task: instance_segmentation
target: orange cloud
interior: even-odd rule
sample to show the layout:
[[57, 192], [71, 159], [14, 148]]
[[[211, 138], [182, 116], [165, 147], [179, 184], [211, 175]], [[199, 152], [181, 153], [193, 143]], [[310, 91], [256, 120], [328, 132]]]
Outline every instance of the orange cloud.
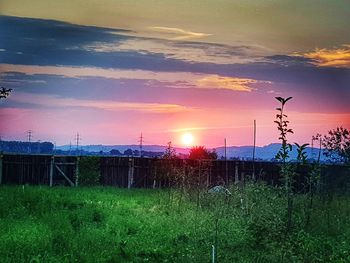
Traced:
[[[273, 82], [244, 78], [230, 77], [213, 74], [206, 74], [183, 72], [156, 72], [144, 70], [131, 70], [111, 69], [107, 69], [88, 67], [50, 66], [17, 65], [7, 64], [0, 64], [0, 74], [11, 72], [18, 72], [30, 75], [37, 74], [62, 75], [62, 76], [75, 78], [92, 76], [90, 77], [99, 77], [115, 79], [130, 79], [153, 80], [176, 83], [171, 87], [176, 88], [187, 88], [210, 89], [225, 89], [233, 91], [237, 91], [250, 92], [256, 89], [250, 86], [250, 84], [265, 83], [271, 84]], [[175, 85], [178, 81], [187, 83], [189, 85]]]
[[307, 53], [301, 54], [305, 57], [313, 60], [313, 63], [319, 66], [330, 67], [337, 67], [350, 68], [350, 45], [343, 45], [343, 47], [342, 48], [332, 49], [317, 49], [314, 51]]
[[260, 81], [252, 79], [240, 78], [225, 77], [217, 75], [210, 75], [203, 78], [197, 80], [197, 84], [200, 88], [217, 89], [226, 89], [236, 91], [250, 92], [255, 89], [249, 86], [249, 85], [263, 82], [266, 83], [270, 83], [265, 81]]
[[92, 100], [88, 100], [68, 98], [63, 98], [55, 96], [49, 95], [37, 95], [26, 93], [16, 93], [16, 96], [12, 96], [11, 100], [22, 103], [31, 103], [37, 105], [48, 107], [83, 107], [104, 110], [123, 111], [121, 110], [134, 111], [140, 111], [154, 113], [166, 113], [187, 112], [193, 110], [193, 108], [191, 108], [176, 104], [149, 103], [122, 102], [103, 100], [104, 101]]
[[211, 34], [202, 33], [198, 32], [194, 32], [186, 30], [179, 28], [168, 27], [154, 26], [156, 27], [152, 27], [148, 28], [150, 29], [157, 32], [162, 33], [173, 35], [177, 35], [177, 36], [169, 38], [171, 40], [180, 40], [197, 39], [213, 35]]

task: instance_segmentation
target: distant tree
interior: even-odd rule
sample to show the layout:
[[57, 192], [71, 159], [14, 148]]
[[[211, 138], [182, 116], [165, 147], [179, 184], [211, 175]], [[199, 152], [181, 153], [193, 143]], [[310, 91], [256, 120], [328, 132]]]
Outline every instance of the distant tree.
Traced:
[[0, 90], [0, 99], [4, 99], [8, 97], [12, 90], [13, 89], [7, 89], [3, 87], [1, 87]]
[[163, 157], [165, 159], [172, 160], [170, 159], [175, 159], [176, 157], [176, 152], [174, 148], [172, 146], [171, 142], [168, 142], [168, 146], [165, 151]]
[[329, 131], [327, 135], [325, 135], [322, 141], [322, 144], [324, 148], [324, 155], [330, 159], [331, 161], [336, 162], [350, 163], [350, 133], [348, 129], [341, 127], [337, 127], [337, 128]]
[[216, 151], [214, 150], [211, 151], [207, 149], [203, 146], [195, 146], [190, 149], [189, 158], [190, 159], [196, 160], [207, 159], [217, 159], [218, 156], [217, 155]]
[[123, 155], [128, 156], [133, 156], [133, 152], [132, 149], [128, 149], [124, 151]]
[[116, 149], [112, 149], [110, 152], [110, 155], [115, 155], [119, 156], [122, 155], [120, 151]]

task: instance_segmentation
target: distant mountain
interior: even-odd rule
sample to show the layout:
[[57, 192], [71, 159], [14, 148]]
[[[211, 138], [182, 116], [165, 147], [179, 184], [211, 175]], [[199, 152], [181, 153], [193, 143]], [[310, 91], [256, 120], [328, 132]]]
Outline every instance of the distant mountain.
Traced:
[[[79, 149], [88, 152], [101, 152], [108, 153], [112, 150], [117, 150], [123, 153], [130, 148], [133, 151], [139, 151], [140, 149], [139, 145], [132, 145], [91, 145], [81, 146]], [[229, 158], [252, 159], [253, 151], [253, 146], [228, 146], [227, 149], [227, 157]], [[256, 147], [255, 158], [263, 160], [270, 160], [274, 159], [275, 155], [279, 150], [281, 145], [278, 143], [273, 143], [268, 145], [260, 147]], [[144, 145], [142, 150], [149, 152], [165, 152], [167, 146], [157, 145]], [[319, 150], [315, 148], [310, 148], [310, 147], [306, 149], [309, 158], [317, 158]], [[186, 148], [174, 147], [176, 153], [181, 154], [188, 154], [189, 150], [190, 149]], [[224, 157], [224, 147], [215, 148], [219, 158]], [[65, 145], [56, 147], [57, 150], [69, 151], [70, 147], [69, 145]], [[293, 150], [290, 155], [292, 159], [296, 159], [297, 153], [295, 147], [293, 147]], [[321, 153], [321, 160], [324, 160], [324, 157]], [[76, 148], [72, 146], [72, 151]]]
[[[127, 150], [130, 149], [133, 151], [137, 151], [141, 150], [139, 145], [133, 145], [135, 144], [131, 145], [84, 145], [79, 147], [79, 149], [84, 151], [91, 152], [109, 152], [112, 150], [118, 150], [122, 153]], [[158, 152], [165, 152], [167, 146], [155, 145], [144, 145], [143, 147], [143, 151]], [[61, 146], [57, 146], [56, 149], [59, 150], [65, 151], [69, 151], [70, 149], [75, 150], [76, 148], [75, 146], [65, 145]], [[189, 149], [174, 147], [177, 153], [181, 153], [184, 154], [188, 153]]]
[[[274, 159], [276, 154], [279, 150], [282, 144], [277, 143], [273, 143], [268, 145], [260, 147], [256, 147], [255, 152], [255, 159], [270, 160]], [[253, 153], [253, 146], [231, 146], [227, 148], [227, 154], [228, 158], [237, 158], [252, 159]], [[317, 159], [319, 151], [319, 149], [315, 148], [307, 147], [306, 151], [308, 158], [312, 158]], [[293, 149], [290, 155], [291, 159], [297, 159], [297, 152], [295, 147], [293, 145]], [[217, 147], [216, 150], [219, 157], [224, 155], [224, 147]], [[321, 160], [325, 160], [324, 156], [325, 155], [321, 154]]]

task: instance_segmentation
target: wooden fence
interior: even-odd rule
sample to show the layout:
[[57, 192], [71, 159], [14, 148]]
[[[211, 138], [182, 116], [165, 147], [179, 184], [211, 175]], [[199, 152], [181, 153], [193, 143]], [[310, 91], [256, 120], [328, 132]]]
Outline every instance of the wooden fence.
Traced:
[[[33, 155], [5, 154], [0, 157], [0, 184], [11, 184], [56, 185], [64, 185], [77, 186], [79, 181], [79, 158], [85, 157], [71, 156]], [[182, 168], [184, 176], [199, 176], [199, 183], [203, 184], [208, 187], [215, 185], [221, 182], [229, 183], [244, 182], [249, 179], [262, 180], [272, 185], [282, 184], [279, 172], [280, 168], [279, 163], [267, 162], [261, 162], [226, 160], [203, 161], [187, 160], [177, 160], [175, 164], [178, 170]], [[162, 187], [170, 185], [170, 179], [160, 174], [168, 172], [159, 168], [165, 165], [166, 160], [159, 159], [145, 158], [113, 157], [100, 157], [100, 184], [125, 188], [129, 188], [133, 187], [142, 188]], [[350, 178], [350, 170], [348, 166], [323, 165], [321, 172], [322, 182], [334, 188], [343, 188], [349, 186]], [[298, 169], [299, 176], [296, 177], [296, 185], [301, 191], [306, 184], [306, 177], [310, 168], [306, 166]], [[195, 173], [191, 173], [189, 167], [191, 167]]]

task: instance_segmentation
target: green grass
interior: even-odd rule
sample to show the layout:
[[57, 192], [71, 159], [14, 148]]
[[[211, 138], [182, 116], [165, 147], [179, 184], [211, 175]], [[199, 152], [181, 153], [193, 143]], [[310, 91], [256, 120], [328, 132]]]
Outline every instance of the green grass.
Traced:
[[287, 233], [285, 227], [286, 201], [281, 190], [258, 184], [247, 184], [245, 188], [231, 187], [232, 197], [200, 193], [199, 206], [197, 192], [184, 194], [174, 190], [119, 189], [108, 187], [71, 188], [59, 187], [52, 188], [36, 186], [0, 186], [0, 262], [211, 262], [211, 245], [216, 244], [218, 252], [217, 262], [350, 262], [350, 196], [344, 195], [326, 199], [315, 197], [309, 226], [305, 226], [308, 200], [306, 195], [296, 196], [292, 230]]

